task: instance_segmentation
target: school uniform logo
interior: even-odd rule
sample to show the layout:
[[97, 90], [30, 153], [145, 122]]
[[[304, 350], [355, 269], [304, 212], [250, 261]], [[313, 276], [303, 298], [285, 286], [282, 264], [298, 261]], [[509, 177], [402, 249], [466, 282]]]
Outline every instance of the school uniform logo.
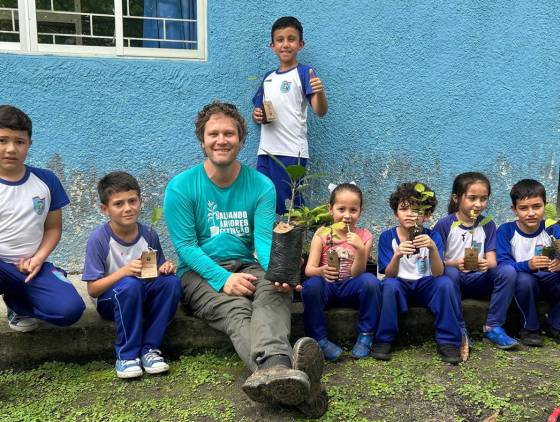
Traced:
[[427, 257], [422, 257], [418, 256], [418, 258], [416, 262], [416, 267], [417, 271], [420, 275], [424, 276], [428, 274], [429, 262], [429, 258]]
[[280, 88], [281, 93], [287, 93], [290, 91], [292, 83], [291, 81], [282, 81]]
[[42, 215], [45, 209], [45, 198], [41, 198], [37, 196], [33, 198], [33, 208], [37, 215]]

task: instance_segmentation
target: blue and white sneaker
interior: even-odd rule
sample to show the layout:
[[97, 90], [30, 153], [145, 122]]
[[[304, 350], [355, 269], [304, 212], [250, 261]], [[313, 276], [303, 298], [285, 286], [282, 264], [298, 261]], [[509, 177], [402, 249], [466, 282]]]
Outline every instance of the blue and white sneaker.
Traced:
[[483, 338], [487, 341], [491, 342], [497, 347], [501, 349], [510, 349], [518, 345], [519, 343], [517, 340], [509, 336], [502, 327], [498, 326], [490, 327], [490, 329], [483, 333]]
[[118, 359], [116, 362], [115, 367], [118, 378], [126, 379], [129, 378], [134, 378], [142, 376], [143, 372], [142, 368], [140, 365], [140, 359], [136, 358], [131, 360], [124, 360]]
[[144, 369], [148, 374], [156, 374], [165, 372], [169, 370], [169, 366], [161, 355], [161, 351], [157, 349], [149, 349], [145, 354], [141, 356], [141, 362]]
[[37, 319], [30, 317], [18, 314], [11, 309], [8, 308], [7, 317], [9, 326], [12, 330], [20, 332], [29, 332], [34, 330], [38, 327], [39, 323]]

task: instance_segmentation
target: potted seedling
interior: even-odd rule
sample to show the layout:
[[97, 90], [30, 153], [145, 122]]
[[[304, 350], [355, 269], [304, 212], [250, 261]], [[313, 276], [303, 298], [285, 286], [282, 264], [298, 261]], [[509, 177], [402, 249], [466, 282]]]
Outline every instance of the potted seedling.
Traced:
[[334, 247], [334, 239], [338, 237], [335, 230], [342, 230], [346, 228], [350, 233], [350, 231], [348, 224], [341, 221], [340, 222], [326, 225], [316, 232], [320, 236], [329, 233], [328, 240], [329, 249], [327, 253], [329, 266], [340, 270], [340, 262], [341, 256], [339, 256], [338, 251]]
[[[560, 258], [560, 239], [555, 239], [555, 237], [551, 235], [551, 246], [544, 246], [541, 254], [548, 257], [553, 260], [556, 257]], [[545, 228], [551, 227], [553, 225], [558, 223], [558, 217], [556, 208], [553, 204], [549, 203], [545, 205]]]
[[[427, 203], [429, 199], [434, 197], [434, 192], [426, 189], [425, 185], [421, 183], [417, 183], [414, 187], [414, 189], [417, 193], [417, 196], [411, 197], [409, 201], [412, 209], [416, 216], [415, 225], [410, 229], [409, 234], [409, 239], [407, 240], [413, 241], [419, 235], [423, 234], [424, 230], [423, 226], [419, 222], [419, 218], [432, 206]], [[420, 253], [417, 248], [414, 253], [415, 254]]]
[[[147, 251], [143, 251], [141, 255], [142, 267], [141, 274], [139, 278], [144, 279], [150, 279], [158, 277], [157, 258], [157, 251], [149, 247]], [[150, 230], [153, 230], [153, 226], [160, 220], [163, 212], [163, 208], [159, 207], [155, 207], [152, 211], [151, 219], [151, 223]]]
[[483, 227], [494, 219], [491, 215], [486, 216], [476, 225], [476, 220], [478, 216], [475, 210], [470, 210], [469, 217], [471, 221], [467, 223], [460, 220], [455, 221], [451, 226], [452, 229], [461, 225], [465, 225], [466, 226], [470, 224], [470, 228], [468, 231], [471, 235], [471, 242], [470, 246], [465, 248], [464, 253], [464, 266], [465, 270], [470, 271], [478, 271], [478, 258], [481, 246], [478, 242], [475, 242], [473, 238], [474, 232], [477, 227]]
[[272, 245], [269, 264], [265, 277], [268, 281], [284, 283], [294, 286], [300, 283], [301, 277], [301, 262], [304, 240], [309, 228], [330, 218], [327, 207], [322, 205], [313, 209], [305, 207], [295, 208], [294, 203], [296, 195], [304, 190], [312, 179], [322, 177], [322, 174], [309, 174], [306, 168], [299, 164], [286, 166], [273, 155], [266, 152], [274, 161], [285, 170], [289, 177], [291, 193], [287, 206], [287, 211], [282, 218], [287, 221], [280, 221], [273, 230]]

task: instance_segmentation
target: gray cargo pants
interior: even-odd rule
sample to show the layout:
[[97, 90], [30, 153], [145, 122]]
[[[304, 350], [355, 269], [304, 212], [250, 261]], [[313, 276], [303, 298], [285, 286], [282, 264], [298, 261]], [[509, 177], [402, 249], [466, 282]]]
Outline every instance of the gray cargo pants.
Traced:
[[258, 264], [241, 264], [236, 261], [228, 261], [220, 264], [229, 271], [248, 273], [258, 277], [254, 283], [256, 290], [252, 297], [230, 296], [222, 292], [217, 292], [200, 276], [194, 272], [187, 272], [182, 277], [182, 282], [184, 294], [183, 301], [193, 315], [204, 320], [212, 327], [227, 334], [232, 342], [236, 352], [250, 370], [255, 372], [258, 364], [270, 356], [280, 354], [287, 355], [291, 359], [292, 351], [289, 339], [291, 324], [290, 304], [292, 299], [292, 295], [278, 292], [270, 281], [264, 279], [264, 272]]

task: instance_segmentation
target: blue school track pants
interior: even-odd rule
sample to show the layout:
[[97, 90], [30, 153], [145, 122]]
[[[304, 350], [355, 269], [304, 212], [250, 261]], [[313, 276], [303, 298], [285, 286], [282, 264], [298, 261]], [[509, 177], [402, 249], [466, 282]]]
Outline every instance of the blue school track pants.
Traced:
[[459, 347], [462, 340], [462, 331], [460, 326], [461, 312], [460, 297], [455, 283], [447, 276], [436, 277], [428, 276], [415, 280], [408, 280], [397, 278], [387, 278], [382, 281], [382, 292], [383, 300], [378, 330], [373, 343], [392, 343], [397, 335], [399, 315], [408, 311], [408, 303], [420, 305], [429, 309], [435, 315], [436, 343], [441, 344], [450, 344]]
[[363, 273], [355, 277], [344, 281], [330, 282], [319, 276], [309, 278], [303, 283], [302, 296], [304, 307], [303, 319], [306, 334], [318, 341], [327, 338], [324, 313], [325, 309], [336, 307], [347, 307], [359, 309], [359, 319], [357, 327], [358, 333], [368, 333], [372, 334], [376, 331], [381, 308], [381, 282], [370, 273]]
[[6, 263], [0, 260], [0, 294], [4, 294], [4, 300], [7, 306], [18, 314], [35, 318], [59, 326], [68, 326], [79, 320], [85, 308], [85, 304], [70, 281], [66, 277], [66, 273], [49, 262], [45, 262], [36, 276], [30, 282], [24, 283], [27, 275], [18, 271], [14, 264]]
[[[276, 213], [282, 215], [286, 212], [286, 200], [291, 198], [290, 178], [284, 169], [279, 165], [270, 157], [267, 155], [259, 155], [257, 158], [257, 163], [256, 167], [259, 172], [264, 174], [273, 181], [276, 191]], [[279, 156], [275, 157], [286, 166], [298, 164], [298, 157]], [[298, 207], [304, 204], [303, 198], [300, 192], [297, 192], [294, 200], [294, 206]], [[299, 158], [299, 164], [305, 168], [308, 159], [303, 158]]]
[[524, 328], [530, 331], [538, 330], [540, 325], [537, 304], [541, 291], [543, 297], [552, 304], [548, 314], [547, 322], [556, 330], [560, 330], [560, 272], [551, 272], [539, 271], [534, 273], [518, 272], [515, 293], [515, 299], [522, 313], [524, 320]]
[[180, 280], [174, 275], [161, 275], [151, 281], [146, 281], [131, 276], [125, 277], [120, 280], [98, 298], [97, 305], [97, 310], [104, 319], [115, 321], [116, 333], [115, 351], [118, 359], [129, 360], [135, 359], [144, 354], [150, 349], [160, 349], [166, 328], [175, 315], [182, 292]]
[[[485, 272], [462, 272], [454, 267], [445, 267], [445, 275], [451, 278], [457, 285], [460, 289], [461, 299], [478, 299], [490, 296], [489, 310], [487, 316], [486, 325], [490, 327], [497, 327], [501, 326], [505, 323], [507, 316], [507, 312], [514, 296], [517, 273], [512, 266], [504, 265], [492, 268]], [[461, 327], [465, 329], [465, 323], [463, 318], [460, 319]]]

